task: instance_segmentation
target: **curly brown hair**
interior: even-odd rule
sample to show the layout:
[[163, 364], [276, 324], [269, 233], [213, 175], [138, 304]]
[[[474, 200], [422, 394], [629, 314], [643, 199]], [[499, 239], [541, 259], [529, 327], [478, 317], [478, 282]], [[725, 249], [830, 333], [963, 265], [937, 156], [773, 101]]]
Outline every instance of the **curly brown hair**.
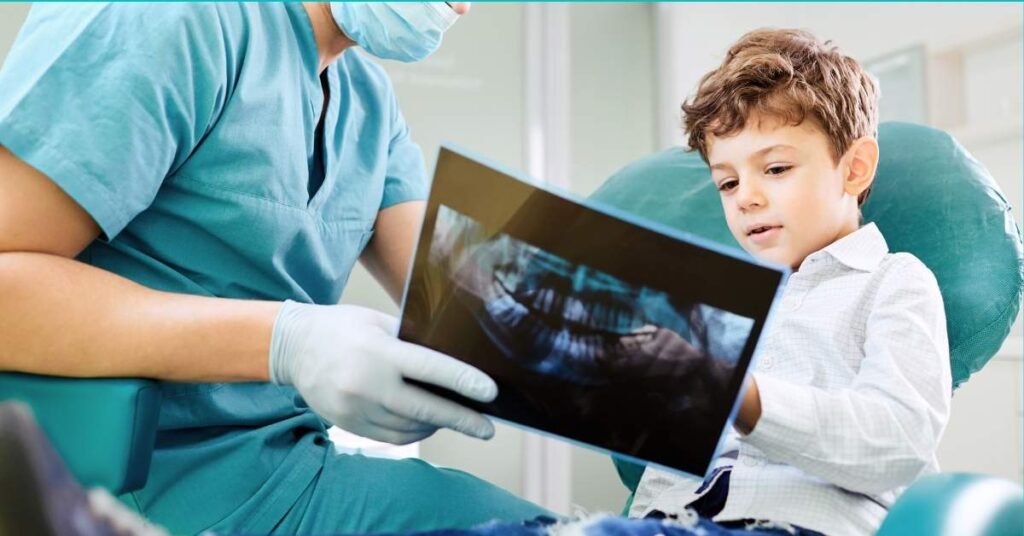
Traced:
[[[727, 136], [743, 130], [750, 116], [771, 117], [797, 126], [809, 118], [824, 132], [830, 142], [833, 161], [837, 163], [855, 139], [865, 136], [877, 137], [879, 89], [875, 79], [865, 71], [857, 61], [840, 53], [829, 41], [822, 42], [809, 32], [793, 29], [758, 29], [744, 35], [728, 51], [721, 65], [704, 76], [691, 100], [681, 106], [690, 149], [698, 151], [707, 163], [707, 135]], [[858, 198], [861, 205], [870, 191], [866, 190]]]

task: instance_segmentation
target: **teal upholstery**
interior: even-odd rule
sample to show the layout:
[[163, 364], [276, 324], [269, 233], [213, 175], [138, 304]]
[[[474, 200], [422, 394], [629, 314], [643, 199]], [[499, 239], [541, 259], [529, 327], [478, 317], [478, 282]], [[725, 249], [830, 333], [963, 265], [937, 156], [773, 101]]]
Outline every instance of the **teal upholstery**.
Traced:
[[[865, 223], [874, 221], [886, 238], [891, 250], [911, 252], [923, 261], [936, 275], [945, 303], [954, 387], [959, 386], [991, 359], [1006, 338], [1018, 312], [1024, 287], [1024, 255], [1020, 231], [1013, 219], [1010, 206], [989, 173], [952, 136], [933, 128], [905, 123], [883, 123], [878, 131], [881, 157], [871, 195], [862, 210]], [[675, 147], [636, 161], [616, 173], [593, 194], [592, 199], [725, 245], [740, 248], [727, 229], [718, 194], [710, 179], [710, 172], [700, 156]], [[621, 479], [630, 490], [635, 490], [644, 467], [614, 458]]]
[[912, 534], [998, 536], [1019, 536], [1024, 533], [1024, 491], [1020, 486], [1002, 479], [980, 475], [964, 474], [937, 474], [922, 478], [904, 493], [893, 507], [877, 533], [878, 536], [900, 536]]
[[29, 404], [37, 421], [74, 476], [85, 486], [103, 486], [115, 494], [141, 488], [148, 474], [158, 418], [160, 391], [157, 382], [131, 379], [77, 379], [5, 373], [0, 375], [0, 401], [19, 400]]

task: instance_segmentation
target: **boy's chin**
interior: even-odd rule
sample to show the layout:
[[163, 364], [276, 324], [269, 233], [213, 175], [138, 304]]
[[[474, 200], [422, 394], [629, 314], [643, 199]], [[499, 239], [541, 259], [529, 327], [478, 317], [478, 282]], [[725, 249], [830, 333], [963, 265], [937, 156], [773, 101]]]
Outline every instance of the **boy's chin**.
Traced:
[[787, 255], [784, 251], [779, 251], [775, 248], [760, 249], [744, 247], [747, 252], [759, 260], [785, 266], [795, 270], [799, 266], [800, 262], [794, 260], [792, 255]]

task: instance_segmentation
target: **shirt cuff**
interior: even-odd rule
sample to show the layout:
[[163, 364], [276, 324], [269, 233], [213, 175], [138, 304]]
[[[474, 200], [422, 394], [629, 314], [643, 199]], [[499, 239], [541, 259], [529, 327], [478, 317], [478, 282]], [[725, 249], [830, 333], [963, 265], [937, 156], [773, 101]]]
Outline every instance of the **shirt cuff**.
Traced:
[[816, 402], [811, 390], [779, 379], [755, 374], [755, 378], [761, 403], [761, 416], [751, 432], [743, 437], [744, 441], [768, 455], [776, 453], [798, 452], [806, 451], [807, 446], [817, 444], [817, 432], [819, 428], [817, 421]]
[[395, 181], [390, 181], [385, 184], [384, 192], [380, 208], [382, 210], [401, 203], [412, 201], [427, 200], [427, 189], [425, 185], [418, 182], [408, 181]]

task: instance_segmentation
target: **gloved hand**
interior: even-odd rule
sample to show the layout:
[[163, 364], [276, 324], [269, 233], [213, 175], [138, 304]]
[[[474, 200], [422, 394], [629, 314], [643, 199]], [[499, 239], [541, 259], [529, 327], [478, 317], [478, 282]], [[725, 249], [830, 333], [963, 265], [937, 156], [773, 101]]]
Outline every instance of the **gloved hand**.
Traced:
[[446, 388], [474, 400], [489, 402], [497, 396], [497, 386], [487, 375], [465, 363], [430, 349], [402, 341], [395, 337], [398, 323], [396, 318], [370, 309], [349, 305], [322, 306], [286, 301], [278, 313], [273, 329], [269, 362], [270, 378], [274, 383], [293, 385], [316, 413], [332, 423], [357, 435], [394, 444], [407, 444], [427, 437], [443, 426], [486, 440], [495, 434], [492, 423], [479, 413], [405, 382], [402, 378], [410, 378]]

